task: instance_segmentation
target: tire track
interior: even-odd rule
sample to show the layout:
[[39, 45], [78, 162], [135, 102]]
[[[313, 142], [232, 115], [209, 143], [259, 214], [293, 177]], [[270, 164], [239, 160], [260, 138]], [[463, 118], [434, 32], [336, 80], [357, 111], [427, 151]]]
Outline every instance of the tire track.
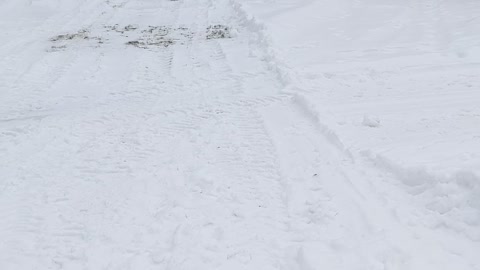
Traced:
[[[4, 189], [13, 196], [2, 197], [7, 209], [19, 208], [19, 212], [7, 221], [5, 232], [14, 236], [5, 241], [10, 244], [15, 236], [22, 238], [13, 250], [23, 250], [14, 256], [9, 250], [4, 253], [13, 260], [12, 264], [0, 264], [16, 269], [36, 267], [74, 269], [103, 269], [114, 268], [132, 269], [233, 268], [278, 269], [282, 264], [283, 247], [281, 243], [288, 225], [283, 187], [277, 164], [276, 150], [257, 111], [259, 107], [286, 98], [268, 90], [252, 97], [249, 86], [261, 87], [254, 81], [264, 81], [266, 87], [276, 90], [277, 83], [257, 58], [247, 58], [240, 66], [234, 61], [249, 51], [246, 35], [237, 38], [243, 48], [239, 51], [232, 50], [234, 41], [206, 41], [204, 32], [210, 21], [209, 9], [218, 2], [211, 1], [185, 1], [178, 3], [150, 3], [146, 6], [134, 0], [115, 10], [117, 15], [106, 14], [91, 27], [101, 27], [101, 23], [114, 23], [117, 18], [133, 18], [141, 14], [144, 21], [155, 21], [163, 11], [170, 18], [177, 17], [176, 25], [187, 26], [197, 33], [192, 40], [181, 46], [151, 51], [137, 49], [88, 51], [80, 48], [72, 52], [59, 52], [59, 55], [75, 55], [75, 61], [58, 75], [49, 74], [47, 89], [39, 93], [56, 113], [39, 121], [29, 138], [17, 138], [23, 146], [17, 155], [8, 155], [11, 162], [19, 161], [26, 171], [11, 169], [16, 187]], [[70, 109], [63, 115], [58, 103]], [[158, 12], [141, 13], [148, 6]], [[241, 76], [245, 74], [251, 74], [246, 82]], [[68, 87], [72, 81], [80, 82], [74, 87]], [[28, 81], [40, 74], [32, 74]], [[124, 52], [127, 59], [119, 57]], [[47, 100], [51, 95], [56, 100]]]

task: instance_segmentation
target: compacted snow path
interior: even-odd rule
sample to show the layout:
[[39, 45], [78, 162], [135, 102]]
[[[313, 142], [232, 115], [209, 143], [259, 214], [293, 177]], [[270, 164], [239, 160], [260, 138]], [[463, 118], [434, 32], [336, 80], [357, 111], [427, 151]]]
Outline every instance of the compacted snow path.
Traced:
[[86, 1], [82, 6], [72, 9], [71, 17], [57, 19], [66, 28], [52, 34], [48, 19], [40, 25], [38, 31], [50, 34], [22, 46], [7, 46], [2, 55], [4, 68], [2, 91], [1, 150], [2, 155], [1, 240], [0, 269], [211, 269], [218, 267], [233, 269], [248, 265], [255, 268], [274, 269], [280, 265], [278, 245], [286, 228], [286, 208], [273, 146], [257, 108], [282, 99], [276, 79], [259, 59], [250, 55], [249, 33], [244, 31], [229, 3], [184, 0], [180, 1], [136, 1], [116, 2]]
[[[421, 225], [422, 214], [403, 192], [383, 179], [390, 177], [354, 155], [312, 114], [303, 98], [286, 91], [282, 71], [272, 68], [268, 44], [262, 41], [262, 31], [235, 1], [199, 0], [142, 0], [28, 1], [0, 0], [1, 26], [7, 32], [1, 33], [0, 56], [0, 269], [299, 269], [478, 269], [478, 245], [453, 233], [442, 235]], [[403, 222], [415, 218], [412, 227]]]

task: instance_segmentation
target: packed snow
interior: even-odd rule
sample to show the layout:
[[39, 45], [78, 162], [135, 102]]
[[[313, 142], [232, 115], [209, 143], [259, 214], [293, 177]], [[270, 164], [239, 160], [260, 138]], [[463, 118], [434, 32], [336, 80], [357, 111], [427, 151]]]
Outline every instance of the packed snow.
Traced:
[[80, 269], [85, 270], [211, 269], [298, 270], [480, 270], [480, 1], [471, 0], [123, 0], [0, 0], [0, 229], [0, 270]]

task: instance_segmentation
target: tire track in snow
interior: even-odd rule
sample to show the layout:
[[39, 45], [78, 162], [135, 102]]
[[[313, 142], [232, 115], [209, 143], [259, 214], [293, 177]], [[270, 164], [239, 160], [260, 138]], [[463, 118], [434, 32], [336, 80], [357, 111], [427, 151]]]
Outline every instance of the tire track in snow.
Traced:
[[[68, 205], [64, 208], [49, 204], [48, 200], [51, 195], [70, 193], [70, 191], [58, 185], [60, 179], [52, 179], [46, 180], [45, 172], [38, 172], [38, 174], [26, 174], [29, 170], [17, 171], [12, 174], [17, 178], [21, 177], [22, 181], [16, 181], [13, 185], [23, 187], [16, 189], [18, 193], [14, 200], [16, 212], [13, 219], [9, 219], [7, 224], [14, 224], [14, 233], [18, 237], [18, 241], [10, 241], [6, 238], [7, 243], [14, 243], [9, 247], [15, 251], [17, 256], [13, 256], [8, 259], [15, 265], [23, 265], [28, 269], [37, 267], [32, 265], [28, 266], [29, 260], [19, 258], [33, 257], [43, 265], [56, 265], [60, 267], [74, 267], [61, 261], [69, 257], [71, 262], [82, 259], [81, 250], [85, 241], [85, 232], [82, 225], [77, 225], [64, 217], [52, 218], [57, 211], [63, 215], [76, 212], [67, 209], [74, 208]], [[59, 73], [45, 73], [45, 75], [53, 74], [52, 79], [47, 80], [46, 89], [56, 88], [58, 80], [72, 81], [70, 76], [76, 76], [73, 74], [82, 74], [85, 62], [79, 63], [78, 61], [72, 63]], [[38, 132], [44, 136], [48, 129], [38, 129], [35, 135], [30, 131], [32, 142], [43, 142], [42, 151], [47, 152], [58, 142], [57, 140], [49, 141], [39, 140]], [[39, 75], [30, 71], [23, 80], [31, 82]], [[24, 164], [39, 163], [34, 161], [38, 155], [34, 155], [21, 162]], [[65, 133], [57, 130], [56, 135], [65, 135]], [[32, 146], [27, 146], [25, 151], [31, 151]], [[29, 142], [30, 140], [23, 138], [20, 142]], [[90, 72], [95, 72], [95, 70], [87, 70], [86, 75]], [[93, 57], [94, 63], [100, 59]], [[29, 198], [22, 202], [21, 198]], [[1, 205], [8, 206], [10, 202]], [[69, 201], [63, 199], [59, 202]], [[38, 72], [44, 72], [40, 68]], [[46, 221], [45, 217], [51, 217]], [[63, 258], [58, 260], [56, 256]], [[45, 240], [46, 244], [41, 244]], [[76, 53], [67, 53], [71, 55]], [[21, 156], [29, 156], [24, 154]]]
[[[362, 206], [363, 194], [348, 179], [343, 171], [344, 162], [350, 163], [350, 159], [321, 135], [319, 137], [315, 123], [311, 123], [297, 108], [291, 99], [273, 104], [262, 111], [267, 129], [272, 137], [276, 147], [283, 180], [286, 192], [286, 199], [289, 216], [289, 235], [285, 242], [285, 250], [289, 252], [286, 262], [289, 268], [309, 269], [320, 263], [326, 267], [342, 269], [347, 269], [359, 264], [374, 266], [374, 261], [371, 255], [356, 249], [346, 252], [341, 259], [337, 255], [337, 251], [330, 246], [338, 245], [337, 249], [342, 249], [348, 246], [352, 248], [361, 245], [360, 235], [373, 232], [373, 225], [365, 214], [365, 210]], [[324, 255], [324, 259], [320, 259], [314, 255], [319, 252]], [[339, 242], [339, 238], [346, 239]]]
[[[9, 105], [13, 108], [9, 111], [5, 112], [12, 121], [31, 118], [37, 118], [40, 120], [44, 117], [57, 114], [64, 108], [75, 109], [70, 105], [73, 103], [84, 103], [87, 93], [73, 92], [68, 93], [72, 82], [78, 86], [83, 86], [83, 90], [88, 88], [99, 89], [100, 85], [92, 85], [84, 84], [85, 81], [95, 76], [98, 71], [96, 67], [102, 63], [104, 54], [95, 50], [93, 53], [84, 53], [81, 58], [78, 51], [67, 50], [66, 52], [51, 53], [47, 53], [40, 60], [33, 64], [31, 69], [15, 82], [13, 89], [16, 93], [7, 98], [14, 100]], [[13, 142], [34, 142], [33, 138], [37, 135], [40, 121], [24, 121], [25, 123], [21, 128], [17, 125], [12, 124], [5, 126], [5, 131], [1, 133], [6, 139], [2, 141], [6, 147]], [[102, 18], [97, 18], [95, 24], [101, 24]], [[23, 152], [17, 150], [16, 156], [21, 156]], [[103, 91], [96, 91], [99, 94]], [[12, 126], [11, 130], [7, 126]], [[30, 151], [28, 147], [25, 151]]]
[[[208, 52], [212, 57], [195, 60], [195, 57], [185, 57], [181, 59], [191, 59], [209, 70], [202, 70], [202, 74], [212, 76], [215, 80], [200, 80], [201, 88], [210, 90], [209, 95], [226, 99], [224, 103], [208, 102], [203, 105], [209, 113], [195, 121], [199, 125], [184, 135], [193, 140], [184, 146], [194, 153], [194, 162], [183, 162], [189, 164], [206, 164], [182, 169], [192, 175], [188, 177], [192, 183], [185, 186], [192, 188], [197, 192], [179, 200], [181, 211], [193, 221], [179, 228], [182, 232], [176, 239], [176, 243], [169, 261], [169, 265], [197, 267], [199, 262], [215, 260], [230, 265], [240, 264], [273, 265], [267, 246], [274, 243], [259, 243], [258, 254], [247, 251], [245, 244], [237, 243], [235, 232], [241, 230], [243, 234], [252, 239], [256, 238], [255, 234], [261, 231], [268, 235], [265, 227], [279, 229], [282, 225], [271, 226], [266, 220], [277, 220], [272, 218], [259, 221], [257, 217], [246, 217], [248, 211], [255, 203], [257, 208], [270, 207], [274, 208], [283, 204], [281, 200], [272, 205], [268, 205], [276, 200], [268, 197], [273, 185], [279, 186], [275, 182], [278, 176], [273, 165], [264, 164], [262, 160], [271, 160], [274, 156], [260, 157], [255, 157], [255, 151], [262, 149], [260, 153], [269, 152], [268, 138], [261, 139], [265, 134], [261, 129], [261, 124], [254, 121], [259, 117], [245, 112], [244, 103], [226, 102], [230, 97], [229, 90], [222, 87], [217, 83], [230, 78], [223, 78], [217, 67], [222, 71], [229, 70], [225, 55], [217, 48], [212, 48], [205, 43], [198, 47]], [[229, 226], [219, 226], [223, 219], [231, 220], [232, 216], [240, 220], [241, 224], [253, 231], [252, 233], [233, 225], [232, 234], [221, 230]], [[200, 230], [202, 235], [209, 235], [209, 231], [216, 232], [213, 236], [214, 242], [200, 239], [196, 241], [182, 235], [192, 236], [193, 230]], [[212, 198], [220, 201], [229, 200], [240, 200], [236, 209], [225, 209], [215, 202], [208, 201]], [[243, 134], [238, 136], [243, 143], [232, 142], [226, 130], [235, 129]], [[203, 148], [207, 145], [211, 145], [215, 149], [225, 149], [223, 154], [211, 154]], [[216, 218], [201, 210], [211, 208], [218, 209]], [[250, 168], [253, 176], [240, 176], [244, 167]], [[209, 134], [214, 130], [218, 130], [218, 136], [228, 138], [211, 139]], [[217, 253], [198, 254], [194, 250], [213, 250]], [[231, 168], [221, 172], [215, 172], [216, 168], [226, 167]], [[226, 249], [227, 255], [218, 257], [218, 252]], [[172, 135], [177, 134], [177, 140], [182, 131], [177, 129]], [[188, 113], [183, 117], [191, 117], [191, 113], [198, 114], [196, 110]], [[183, 257], [185, 253], [193, 254], [187, 259]], [[241, 154], [231, 151], [237, 147]], [[218, 179], [224, 179], [229, 181], [223, 184]], [[193, 207], [192, 203], [200, 205], [205, 207]], [[209, 177], [210, 173], [216, 176], [213, 180]], [[267, 211], [278, 214], [279, 210]], [[242, 162], [242, 158], [248, 158], [252, 159]], [[227, 91], [227, 96], [223, 93], [217, 90]], [[273, 242], [271, 236], [264, 236]], [[179, 192], [179, 194], [189, 194], [189, 192]], [[206, 222], [206, 226], [201, 226], [202, 222]], [[205, 97], [204, 102], [211, 99]], [[227, 190], [218, 194], [219, 190]], [[204, 76], [198, 76], [194, 81]], [[172, 145], [182, 145], [178, 142]], [[173, 164], [183, 164], [177, 161]], [[258, 144], [252, 142], [259, 140]], [[212, 219], [216, 221], [207, 221]]]
[[[246, 58], [240, 66], [234, 59], [249, 52], [243, 35], [238, 38], [243, 49], [239, 52], [232, 50], [234, 39], [225, 48], [222, 41], [204, 41], [203, 25], [209, 25], [207, 11], [214, 2], [184, 1], [185, 14], [178, 18], [178, 25], [193, 25], [199, 36], [185, 47], [172, 51], [162, 51], [153, 62], [149, 62], [150, 53], [130, 54], [140, 59], [122, 71], [118, 89], [112, 87], [105, 91], [114, 96], [95, 93], [86, 87], [81, 94], [70, 91], [83, 91], [75, 87], [65, 90], [76, 99], [86, 95], [86, 109], [47, 117], [40, 122], [33, 143], [20, 142], [26, 145], [21, 163], [28, 171], [14, 171], [14, 179], [21, 178], [15, 196], [5, 197], [5, 205], [19, 205], [24, 202], [14, 224], [22, 224], [14, 234], [22, 239], [13, 250], [21, 250], [10, 265], [14, 268], [44, 267], [101, 269], [116, 268], [132, 269], [240, 267], [277, 269], [283, 264], [281, 243], [286, 223], [283, 193], [276, 164], [275, 149], [264, 129], [262, 120], [256, 112], [256, 108], [283, 98], [276, 96], [277, 83], [257, 58]], [[110, 74], [108, 68], [123, 62], [113, 54], [77, 52], [88, 58], [74, 63], [53, 85], [50, 93], [63, 94], [62, 90], [74, 79], [89, 78], [82, 85], [100, 86], [110, 81], [102, 77]], [[248, 87], [262, 88], [258, 81], [274, 91], [250, 96]], [[178, 105], [172, 106], [167, 97], [175, 95], [177, 90], [184, 92], [177, 95]], [[121, 11], [125, 17], [138, 14], [134, 9]], [[147, 60], [155, 70], [151, 72], [143, 68]], [[201, 71], [188, 69], [188, 65], [202, 67]], [[251, 73], [247, 81], [243, 81], [242, 74]], [[157, 7], [160, 13], [173, 11]], [[189, 102], [181, 103], [182, 94]], [[32, 143], [39, 150], [32, 153]], [[204, 99], [197, 97], [203, 91]], [[131, 100], [133, 92], [137, 98]]]

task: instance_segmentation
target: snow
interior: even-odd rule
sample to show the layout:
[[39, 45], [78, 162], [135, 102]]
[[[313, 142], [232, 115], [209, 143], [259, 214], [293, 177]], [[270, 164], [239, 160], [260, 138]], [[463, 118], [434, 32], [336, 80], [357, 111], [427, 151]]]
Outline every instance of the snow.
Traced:
[[363, 118], [362, 124], [365, 126], [370, 127], [379, 127], [380, 125], [380, 119], [378, 117], [372, 116], [365, 114]]
[[381, 1], [375, 0], [81, 0], [0, 0], [0, 259], [0, 270], [47, 269], [294, 269], [403, 269], [480, 269], [480, 38], [478, 31], [480, 2], [472, 0]]

